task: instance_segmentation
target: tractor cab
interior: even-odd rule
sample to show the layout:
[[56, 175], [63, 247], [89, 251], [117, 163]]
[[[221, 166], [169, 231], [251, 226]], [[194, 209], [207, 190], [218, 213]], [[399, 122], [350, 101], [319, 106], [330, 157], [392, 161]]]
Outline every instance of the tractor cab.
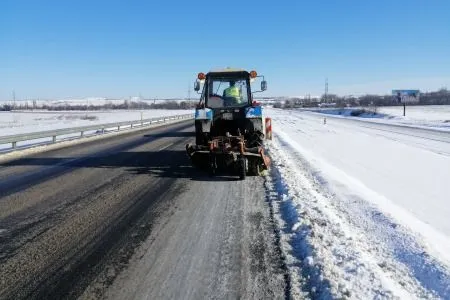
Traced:
[[[198, 73], [198, 79], [195, 84], [195, 90], [200, 91], [201, 84], [203, 86], [200, 101], [196, 110], [196, 143], [199, 145], [206, 145], [211, 136], [224, 136], [228, 134], [236, 136], [250, 134], [256, 131], [262, 132], [262, 120], [261, 107], [254, 109], [252, 93], [264, 91], [267, 85], [263, 76], [257, 76], [256, 71], [247, 72], [241, 69], [222, 69], [220, 70], [211, 71], [206, 74], [202, 73]], [[264, 79], [261, 83], [261, 90], [252, 92], [251, 83], [255, 81], [257, 77]]]
[[200, 103], [204, 102], [206, 107], [213, 109], [236, 108], [240, 108], [251, 105], [250, 75], [244, 71], [237, 72], [211, 72], [206, 75], [206, 83], [204, 86]]
[[[263, 77], [258, 75], [255, 71], [248, 72], [240, 69], [225, 69], [221, 70], [212, 71], [206, 74], [202, 73], [198, 73], [198, 79], [195, 84], [195, 90], [200, 91], [200, 85], [203, 84], [203, 88], [200, 100], [199, 107], [206, 107], [211, 109], [240, 108], [252, 105], [252, 96], [251, 83], [258, 77]], [[264, 79], [261, 84], [261, 91], [265, 90], [267, 85]]]

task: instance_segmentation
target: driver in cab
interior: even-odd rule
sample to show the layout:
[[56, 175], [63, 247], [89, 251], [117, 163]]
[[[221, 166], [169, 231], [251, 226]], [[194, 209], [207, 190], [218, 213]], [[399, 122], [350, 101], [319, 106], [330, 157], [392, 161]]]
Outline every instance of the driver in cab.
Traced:
[[235, 81], [230, 81], [230, 87], [226, 88], [223, 92], [223, 98], [232, 105], [237, 105], [241, 104], [241, 96], [240, 89], [235, 85]]

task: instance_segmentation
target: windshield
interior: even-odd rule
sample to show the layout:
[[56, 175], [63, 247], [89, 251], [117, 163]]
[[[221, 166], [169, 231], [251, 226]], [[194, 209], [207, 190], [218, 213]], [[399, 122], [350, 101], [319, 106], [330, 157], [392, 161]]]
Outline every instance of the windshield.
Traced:
[[209, 80], [208, 87], [206, 88], [207, 96], [207, 106], [211, 108], [232, 107], [240, 107], [244, 106], [248, 104], [248, 85], [246, 79], [232, 78], [213, 78]]

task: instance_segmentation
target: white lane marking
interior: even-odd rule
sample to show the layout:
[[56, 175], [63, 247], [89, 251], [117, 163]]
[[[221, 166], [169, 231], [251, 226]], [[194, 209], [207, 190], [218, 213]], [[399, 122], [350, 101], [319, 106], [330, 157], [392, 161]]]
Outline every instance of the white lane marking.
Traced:
[[174, 144], [175, 143], [171, 143], [159, 149], [158, 151], [161, 151], [166, 149]]

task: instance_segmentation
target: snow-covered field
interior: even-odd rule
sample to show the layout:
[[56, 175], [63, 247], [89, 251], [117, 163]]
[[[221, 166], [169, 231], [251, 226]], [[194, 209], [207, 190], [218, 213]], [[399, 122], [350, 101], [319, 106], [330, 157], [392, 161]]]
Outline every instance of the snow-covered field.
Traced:
[[[430, 105], [426, 106], [406, 106], [406, 113], [408, 118], [416, 120], [441, 121], [446, 120], [450, 120], [450, 105]], [[391, 107], [378, 107], [378, 112], [398, 117], [403, 117], [403, 106], [398, 106], [394, 107], [390, 106]]]
[[322, 298], [380, 299], [389, 298], [414, 299], [433, 298], [450, 299], [450, 133], [350, 120], [346, 118], [329, 118], [324, 125], [323, 115], [314, 112], [267, 109], [267, 114], [273, 118], [274, 140], [267, 145], [275, 167], [267, 180], [268, 193], [280, 227], [282, 245], [290, 272], [295, 294], [302, 295], [307, 289], [315, 291], [311, 298]]
[[[174, 110], [156, 109], [154, 110], [145, 110], [139, 111], [135, 110], [91, 111], [58, 111], [24, 111], [0, 112], [0, 137], [4, 136], [59, 129], [93, 125], [126, 121], [137, 121], [143, 119], [147, 119], [161, 117], [167, 117], [175, 115], [193, 114], [193, 110]], [[52, 137], [33, 140], [18, 142], [16, 147], [20, 148], [37, 145], [46, 144], [52, 141]], [[57, 137], [57, 141], [67, 140], [79, 137], [80, 133], [74, 133], [72, 134], [62, 135]], [[0, 151], [9, 151], [11, 148], [11, 144], [0, 144]], [[96, 131], [83, 132], [85, 136], [96, 135]]]
[[366, 119], [364, 120], [378, 123], [393, 124], [406, 126], [426, 128], [430, 128], [443, 131], [450, 131], [450, 105], [430, 105], [428, 106], [406, 106], [406, 117], [403, 116], [403, 107], [401, 106], [380, 107], [374, 108], [363, 108], [369, 112], [375, 112], [375, 114], [371, 113], [364, 113], [357, 117], [351, 115], [351, 113], [362, 108], [349, 108], [341, 109], [335, 108], [321, 109], [315, 111], [325, 114], [343, 118]]
[[68, 111], [26, 111], [0, 112], [0, 136], [58, 129], [108, 123], [127, 121], [140, 120], [142, 112], [142, 118], [145, 119], [156, 117], [177, 115], [193, 113], [193, 110], [174, 110], [156, 109], [154, 110], [137, 110], [91, 111], [80, 111], [76, 112]]

